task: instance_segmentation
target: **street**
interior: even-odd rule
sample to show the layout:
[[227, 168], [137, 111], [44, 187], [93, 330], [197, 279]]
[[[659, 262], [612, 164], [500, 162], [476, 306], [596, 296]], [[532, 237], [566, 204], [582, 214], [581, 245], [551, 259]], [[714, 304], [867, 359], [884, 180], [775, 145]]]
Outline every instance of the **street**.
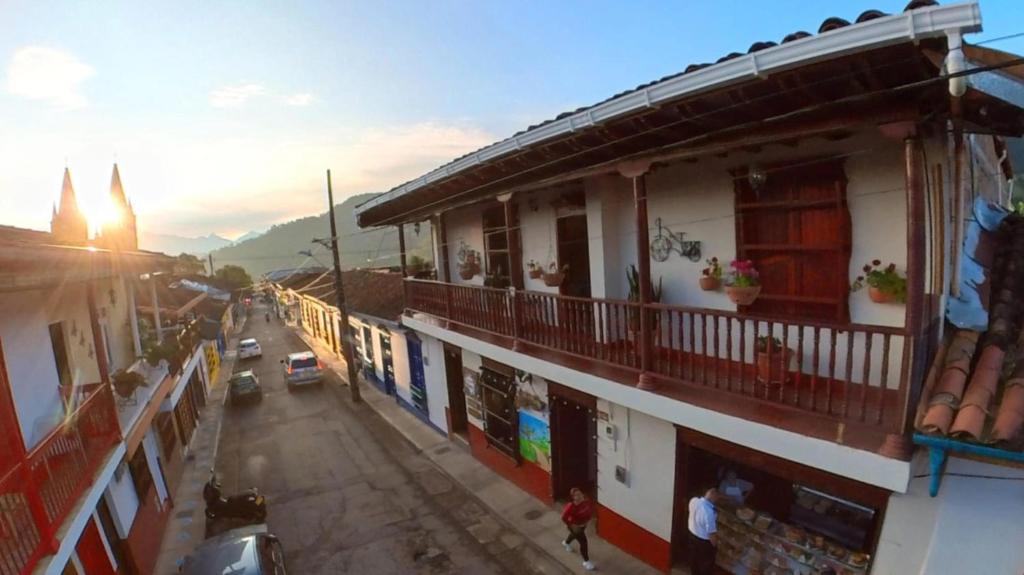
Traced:
[[266, 394], [262, 403], [226, 407], [217, 464], [226, 495], [254, 485], [269, 498], [269, 529], [281, 539], [291, 573], [374, 573], [553, 573], [553, 563], [540, 551], [487, 512], [472, 495], [455, 484], [369, 408], [354, 409], [335, 373], [329, 371], [323, 386], [307, 386], [288, 392], [279, 361], [288, 353], [308, 349], [297, 335], [275, 318], [264, 322], [264, 308], [256, 305], [241, 338], [257, 337], [264, 357], [237, 361], [234, 370], [255, 369]]

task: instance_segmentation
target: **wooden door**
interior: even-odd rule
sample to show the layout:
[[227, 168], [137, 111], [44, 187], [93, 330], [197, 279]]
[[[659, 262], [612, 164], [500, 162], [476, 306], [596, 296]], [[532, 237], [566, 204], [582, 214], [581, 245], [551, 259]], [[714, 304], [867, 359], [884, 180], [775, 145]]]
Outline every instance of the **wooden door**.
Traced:
[[568, 500], [570, 490], [575, 487], [582, 489], [589, 497], [597, 499], [597, 489], [596, 400], [591, 396], [569, 389], [549, 383], [550, 427], [552, 450], [552, 483], [553, 495], [556, 500]]
[[420, 340], [410, 335], [407, 339], [408, 358], [410, 369], [410, 390], [413, 405], [424, 413], [428, 413], [427, 395], [422, 353], [422, 344]]
[[468, 420], [466, 408], [466, 399], [463, 381], [461, 351], [457, 348], [445, 346], [444, 352], [446, 379], [449, 401], [450, 432], [454, 434], [468, 435]]
[[391, 395], [395, 395], [395, 377], [393, 357], [393, 353], [391, 343], [391, 336], [387, 334], [381, 333], [379, 338], [382, 355], [382, 368], [383, 372], [385, 393]]
[[560, 295], [589, 298], [591, 294], [591, 287], [589, 263], [589, 239], [585, 212], [580, 212], [569, 215], [558, 217], [556, 226], [558, 262], [560, 266], [568, 266], [568, 271], [565, 279], [560, 287]]

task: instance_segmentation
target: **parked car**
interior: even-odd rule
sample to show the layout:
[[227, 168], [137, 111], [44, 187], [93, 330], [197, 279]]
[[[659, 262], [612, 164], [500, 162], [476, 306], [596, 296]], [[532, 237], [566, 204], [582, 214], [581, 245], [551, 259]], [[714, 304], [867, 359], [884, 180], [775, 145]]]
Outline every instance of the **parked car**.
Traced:
[[179, 571], [186, 575], [287, 575], [283, 549], [277, 537], [269, 533], [265, 524], [259, 524], [233, 529], [205, 541], [197, 547], [184, 561]]
[[301, 352], [289, 354], [286, 359], [281, 361], [284, 366], [285, 378], [290, 391], [295, 385], [322, 383], [325, 368], [312, 351]]
[[256, 357], [262, 357], [262, 352], [259, 342], [254, 338], [249, 338], [240, 341], [239, 345], [238, 354], [238, 359], [244, 359]]
[[232, 405], [250, 401], [261, 402], [263, 398], [263, 391], [257, 375], [254, 371], [250, 370], [233, 373], [229, 381], [229, 400]]

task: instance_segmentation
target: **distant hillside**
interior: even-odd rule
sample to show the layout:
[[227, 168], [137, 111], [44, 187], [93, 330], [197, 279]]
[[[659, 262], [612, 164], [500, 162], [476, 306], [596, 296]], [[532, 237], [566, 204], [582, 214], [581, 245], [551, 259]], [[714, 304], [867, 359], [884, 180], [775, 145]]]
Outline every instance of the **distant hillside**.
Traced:
[[215, 234], [199, 237], [184, 237], [175, 235], [140, 232], [139, 237], [139, 245], [141, 249], [165, 253], [171, 255], [177, 255], [181, 253], [186, 253], [201, 256], [219, 248], [231, 245], [231, 241]]
[[[212, 254], [216, 268], [229, 264], [242, 266], [255, 278], [269, 271], [306, 265], [322, 265], [328, 267], [332, 264], [330, 250], [313, 243], [313, 238], [328, 238], [330, 234], [329, 220], [326, 212], [317, 216], [311, 216], [276, 225], [257, 237], [216, 250]], [[348, 198], [335, 208], [339, 239], [340, 260], [343, 269], [394, 266], [399, 265], [397, 228], [393, 226], [381, 229], [364, 230], [357, 227], [352, 209], [374, 195], [363, 194]], [[430, 226], [423, 222], [418, 236], [410, 226], [406, 228], [407, 255], [415, 254], [430, 261]], [[307, 257], [298, 252], [312, 249], [315, 259], [307, 261]]]
[[248, 232], [237, 238], [231, 243], [238, 244], [251, 239], [258, 237], [264, 233], [264, 231], [257, 231], [253, 230]]

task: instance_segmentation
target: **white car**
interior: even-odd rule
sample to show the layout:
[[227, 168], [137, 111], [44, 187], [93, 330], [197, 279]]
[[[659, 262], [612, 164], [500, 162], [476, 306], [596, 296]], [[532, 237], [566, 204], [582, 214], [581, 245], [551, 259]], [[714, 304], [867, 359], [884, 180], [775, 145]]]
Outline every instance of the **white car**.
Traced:
[[262, 351], [260, 345], [257, 340], [252, 338], [242, 340], [239, 344], [238, 353], [238, 359], [244, 359], [256, 357], [262, 357]]

